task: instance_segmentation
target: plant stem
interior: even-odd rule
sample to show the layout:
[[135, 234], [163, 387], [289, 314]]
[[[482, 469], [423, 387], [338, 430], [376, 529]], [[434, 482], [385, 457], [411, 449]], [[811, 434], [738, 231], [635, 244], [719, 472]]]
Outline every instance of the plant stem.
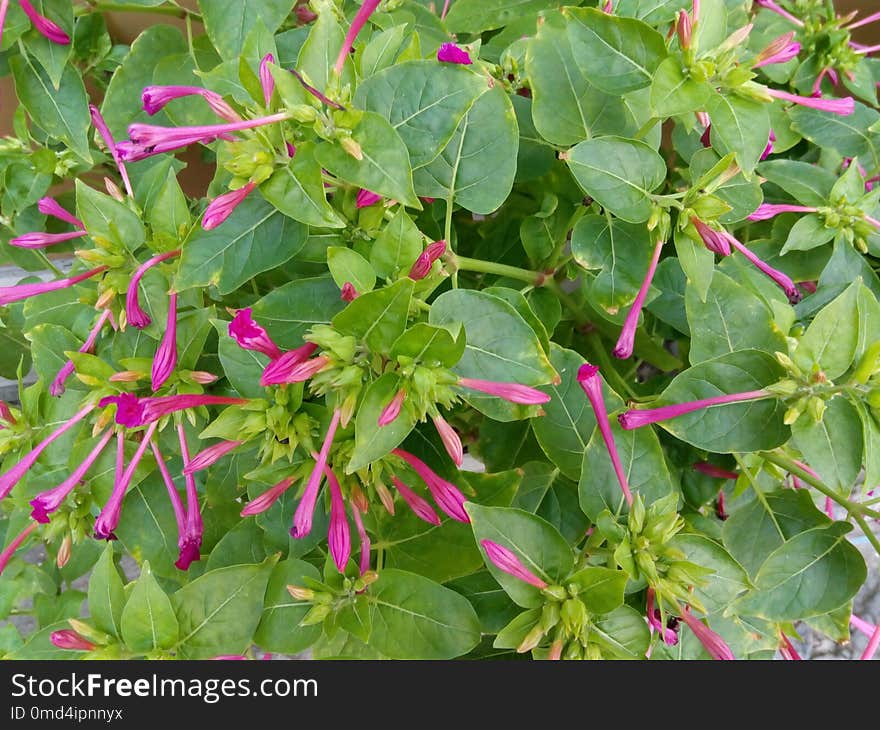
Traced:
[[537, 287], [542, 285], [546, 279], [546, 274], [490, 261], [459, 256], [455, 256], [454, 260], [458, 269], [463, 270], [482, 273], [494, 274], [522, 281]]
[[202, 17], [199, 13], [180, 6], [172, 5], [146, 6], [125, 4], [126, 3], [93, 1], [86, 6], [75, 7], [75, 15], [81, 16], [91, 12], [135, 12], [165, 15], [183, 18], [190, 17], [194, 20], [201, 22]]
[[853, 513], [853, 518], [859, 526], [868, 540], [874, 548], [878, 555], [880, 555], [880, 539], [875, 535], [867, 521], [862, 515]]
[[[452, 226], [453, 204], [453, 195], [451, 191], [449, 197], [445, 199], [446, 206], [444, 228], [444, 238], [450, 251], [454, 251], [452, 241]], [[452, 286], [454, 289], [458, 288], [458, 268], [452, 274]]]

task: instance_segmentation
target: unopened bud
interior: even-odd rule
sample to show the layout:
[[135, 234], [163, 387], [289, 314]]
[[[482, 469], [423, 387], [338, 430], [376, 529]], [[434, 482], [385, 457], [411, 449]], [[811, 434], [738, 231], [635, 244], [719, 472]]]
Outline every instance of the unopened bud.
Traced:
[[331, 606], [327, 604], [320, 604], [312, 607], [306, 614], [300, 622], [299, 626], [307, 626], [320, 623], [328, 616], [331, 611]]
[[206, 385], [211, 384], [217, 381], [219, 377], [206, 371], [192, 371], [189, 376], [192, 381], [198, 384]]
[[115, 289], [111, 288], [108, 288], [101, 294], [95, 304], [95, 309], [106, 309], [114, 299], [117, 293]]
[[358, 161], [363, 161], [363, 152], [359, 143], [351, 137], [344, 137], [339, 140], [340, 145], [344, 151]]
[[366, 587], [374, 583], [378, 580], [380, 576], [378, 572], [373, 570], [368, 570], [361, 575], [360, 579]]
[[852, 378], [859, 383], [864, 383], [880, 369], [880, 339], [868, 347], [860, 359]]
[[543, 589], [543, 591], [546, 595], [557, 601], [563, 601], [568, 598], [568, 594], [562, 586], [556, 585], [550, 585]]
[[550, 651], [548, 655], [548, 660], [560, 660], [561, 658], [563, 647], [563, 642], [557, 638], [550, 647]]
[[105, 187], [109, 195], [115, 199], [120, 202], [124, 202], [124, 196], [119, 187], [109, 178], [105, 176], [104, 181]]
[[317, 110], [313, 107], [307, 104], [300, 104], [292, 107], [289, 111], [293, 119], [301, 123], [307, 124], [314, 122], [317, 118]]
[[107, 379], [111, 382], [134, 382], [147, 376], [136, 371], [128, 370], [126, 371], [120, 371], [115, 373]]
[[299, 586], [291, 585], [287, 585], [287, 590], [294, 599], [304, 601], [312, 601], [315, 597], [315, 592], [311, 589]]
[[378, 496], [383, 506], [389, 514], [393, 516], [395, 513], [395, 509], [393, 497], [387, 487], [381, 482], [377, 482], [374, 486]]
[[353, 484], [350, 490], [350, 502], [362, 513], [367, 513], [369, 506], [369, 502], [366, 496], [357, 484]]
[[580, 644], [575, 641], [572, 641], [566, 646], [562, 657], [566, 660], [579, 660], [583, 658], [583, 650]]
[[72, 550], [72, 537], [68, 532], [63, 539], [56, 556], [56, 566], [60, 569], [64, 567], [68, 562], [71, 556]]
[[580, 635], [588, 619], [588, 614], [585, 606], [580, 600], [574, 599], [569, 599], [562, 604], [560, 615], [563, 624], [569, 632], [576, 636]]
[[555, 602], [545, 604], [542, 610], [540, 622], [541, 626], [545, 633], [550, 631], [560, 620], [560, 604]]
[[516, 649], [516, 653], [525, 653], [530, 651], [538, 645], [544, 636], [544, 631], [540, 625], [541, 624], [536, 624], [528, 633]]
[[823, 399], [817, 396], [812, 396], [809, 400], [807, 406], [807, 412], [815, 423], [818, 423], [822, 421], [827, 405]]

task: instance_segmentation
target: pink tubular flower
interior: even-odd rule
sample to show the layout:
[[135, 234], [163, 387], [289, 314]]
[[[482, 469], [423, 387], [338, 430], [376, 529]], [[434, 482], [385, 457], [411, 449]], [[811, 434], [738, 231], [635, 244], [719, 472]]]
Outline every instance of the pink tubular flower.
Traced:
[[694, 470], [711, 477], [722, 479], [731, 479], [736, 480], [740, 476], [735, 472], [724, 469], [708, 462], [702, 461], [693, 464], [693, 468]]
[[443, 512], [453, 519], [468, 524], [470, 520], [463, 506], [465, 500], [464, 496], [456, 486], [439, 476], [419, 458], [401, 448], [395, 448], [391, 452], [401, 458], [413, 469], [426, 484], [435, 502]]
[[186, 96], [197, 95], [202, 97], [217, 116], [231, 123], [240, 122], [242, 117], [217, 93], [201, 87], [191, 86], [172, 86], [149, 86], [144, 88], [142, 94], [143, 107], [147, 114], [154, 115], [172, 100]]
[[865, 17], [845, 26], [847, 30], [851, 30], [876, 22], [880, 19], [880, 11], [873, 14]]
[[37, 522], [30, 522], [9, 544], [0, 554], [0, 576], [3, 573], [12, 557], [22, 544], [36, 528], [38, 524]]
[[54, 43], [62, 45], [69, 45], [71, 41], [70, 37], [62, 28], [52, 21], [38, 13], [33, 6], [28, 0], [19, 0], [20, 6], [38, 32]]
[[748, 216], [748, 220], [753, 221], [762, 221], [771, 219], [780, 214], [789, 212], [800, 213], [811, 213], [816, 212], [817, 208], [805, 206], [782, 204], [773, 204], [763, 203], [752, 213]]
[[759, 68], [768, 65], [783, 63], [797, 57], [801, 50], [801, 43], [794, 41], [795, 32], [793, 31], [777, 38], [758, 54], [752, 67]]
[[724, 395], [689, 402], [649, 409], [640, 410], [632, 409], [621, 414], [617, 417], [623, 429], [630, 430], [673, 418], [710, 407], [732, 403], [763, 399], [773, 395], [765, 390], [756, 390], [747, 392]]
[[774, 12], [785, 18], [794, 24], [803, 27], [803, 21], [790, 13], [777, 4], [774, 0], [755, 0], [755, 4], [761, 7], [765, 8]]
[[229, 191], [220, 195], [211, 202], [206, 209], [202, 221], [202, 228], [205, 230], [212, 230], [224, 222], [232, 213], [236, 208], [256, 187], [256, 183], [249, 182], [239, 189]]
[[725, 234], [712, 228], [696, 217], [692, 216], [691, 221], [702, 239], [705, 246], [711, 251], [723, 256], [728, 256], [731, 252], [730, 244]]
[[665, 644], [672, 646], [678, 645], [678, 634], [675, 628], [665, 625], [662, 620], [662, 614], [659, 608], [655, 608], [655, 592], [653, 588], [648, 587], [646, 593], [646, 612], [649, 628], [652, 634], [655, 630], [659, 632]]
[[51, 633], [50, 640], [55, 647], [66, 650], [83, 651], [90, 651], [95, 649], [97, 646], [75, 631], [70, 629], [56, 631]]
[[340, 485], [331, 468], [329, 466], [324, 469], [330, 492], [331, 506], [328, 533], [328, 544], [331, 555], [339, 572], [344, 573], [351, 554], [351, 545], [350, 530], [346, 515], [345, 505]]
[[439, 48], [437, 52], [437, 57], [438, 61], [446, 63], [465, 65], [471, 65], [472, 61], [469, 54], [464, 50], [460, 48], [454, 43], [443, 43]]
[[9, 240], [9, 244], [20, 248], [33, 249], [45, 248], [88, 235], [86, 231], [82, 230], [59, 233], [33, 232], [27, 233]]
[[247, 503], [240, 513], [242, 517], [259, 514], [268, 510], [293, 483], [294, 477], [291, 476], [284, 479], [258, 496]]
[[426, 277], [430, 272], [434, 262], [438, 259], [445, 253], [447, 245], [445, 240], [438, 240], [428, 245], [422, 253], [418, 257], [412, 266], [408, 275], [412, 279], [417, 281]]
[[223, 396], [192, 394], [186, 394], [139, 398], [131, 393], [124, 393], [117, 396], [107, 396], [98, 403], [101, 408], [113, 404], [117, 405], [116, 423], [131, 428], [136, 428], [154, 422], [165, 416], [177, 411], [212, 405], [241, 405], [247, 403], [247, 399]]
[[415, 515], [424, 521], [437, 526], [441, 525], [441, 520], [434, 510], [427, 501], [418, 495], [397, 477], [392, 477], [392, 482]]
[[774, 143], [778, 140], [773, 130], [771, 128], [768, 138], [768, 142], [766, 146], [759, 159], [759, 161], [763, 161], [767, 159], [769, 155], [773, 153], [774, 149]]
[[107, 266], [101, 266], [75, 276], [60, 279], [48, 282], [30, 283], [7, 287], [0, 287], [0, 306], [4, 306], [14, 302], [23, 300], [30, 297], [70, 287], [107, 270]]
[[223, 440], [204, 449], [194, 456], [188, 463], [184, 469], [184, 474], [191, 474], [209, 467], [231, 451], [241, 445], [245, 441]]
[[153, 359], [151, 374], [151, 389], [156, 393], [168, 379], [177, 364], [177, 347], [176, 343], [177, 325], [177, 292], [172, 292], [169, 296], [169, 303], [166, 327], [162, 340]]
[[148, 260], [137, 269], [131, 279], [126, 294], [126, 318], [128, 323], [137, 328], [145, 328], [151, 323], [151, 319], [139, 304], [139, 294], [138, 289], [140, 280], [149, 269], [161, 262], [180, 255], [181, 251], [179, 249], [156, 255]]
[[681, 612], [681, 618], [693, 632], [712, 658], [716, 660], [734, 660], [735, 658], [731, 649], [721, 637], [707, 626], [690, 612], [690, 607], [686, 606], [683, 612]]
[[[187, 494], [185, 531], [179, 543], [180, 553], [175, 565], [180, 570], [187, 570], [192, 563], [200, 560], [200, 548], [203, 536], [204, 527], [199, 505], [197, 488], [193, 474], [184, 473]], [[184, 426], [181, 422], [177, 425], [180, 447], [185, 469], [190, 461]]]
[[460, 467], [463, 461], [463, 448], [460, 437], [448, 422], [439, 414], [431, 418], [448, 454], [455, 464]]
[[8, 7], [9, 0], [0, 0], [0, 43], [2, 43], [2, 36], [3, 28]]
[[360, 510], [356, 504], [352, 503], [352, 516], [355, 522], [360, 542], [360, 550], [359, 573], [362, 575], [367, 572], [370, 568], [371, 541], [364, 525]]
[[377, 422], [378, 426], [383, 427], [388, 425], [396, 420], [400, 413], [402, 405], [406, 397], [406, 390], [400, 389], [389, 403], [382, 411]]
[[317, 345], [309, 342], [294, 350], [286, 352], [272, 360], [266, 367], [261, 375], [260, 386], [265, 386], [285, 383], [287, 376], [301, 366], [317, 349]]
[[5, 421], [6, 423], [14, 425], [17, 421], [12, 413], [10, 408], [8, 404], [4, 401], [0, 400], [0, 420]]
[[335, 63], [334, 69], [337, 75], [341, 75], [345, 61], [351, 49], [358, 34], [371, 14], [375, 11], [381, 0], [365, 0], [356, 14], [347, 33]]
[[635, 336], [638, 325], [639, 317], [652, 282], [657, 267], [664, 242], [661, 238], [656, 243], [647, 273], [628, 313], [617, 342], [611, 354], [620, 359], [627, 359], [632, 356]]
[[459, 378], [458, 385], [461, 387], [489, 394], [517, 404], [528, 405], [538, 405], [551, 401], [551, 396], [533, 388], [514, 383], [499, 382], [468, 378]]
[[123, 161], [116, 144], [108, 127], [99, 110], [95, 105], [89, 105], [90, 114], [93, 124], [101, 136], [117, 167], [129, 197], [134, 197], [129, 177]]
[[627, 480], [608, 421], [608, 415], [602, 392], [602, 381], [599, 375], [599, 368], [586, 362], [578, 371], [577, 379], [589, 400], [611, 461], [621, 489], [628, 504], [632, 506], [633, 498]]
[[[53, 396], [61, 396], [65, 391], [65, 380], [74, 372], [75, 368], [73, 360], [68, 360], [58, 373], [50, 386], [50, 394]], [[104, 310], [85, 342], [79, 349], [79, 353], [93, 353], [97, 338], [107, 320], [111, 315], [110, 310]]]
[[864, 651], [860, 657], [860, 660], [872, 660], [880, 644], [880, 623], [875, 628]]
[[870, 638], [873, 634], [875, 630], [875, 626], [862, 619], [853, 613], [850, 618], [850, 624], [861, 633]]
[[54, 431], [19, 461], [8, 471], [0, 477], [0, 499], [5, 498], [37, 460], [44, 450], [52, 443], [72, 428], [94, 409], [95, 405], [87, 405]]
[[79, 229], [84, 229], [85, 227], [82, 221], [64, 209], [57, 201], [52, 198], [47, 196], [42, 198], [38, 202], [38, 210], [45, 215], [54, 217], [70, 224]]
[[689, 49], [692, 43], [693, 27], [691, 16], [683, 9], [679, 11], [677, 20], [676, 29], [679, 38], [679, 42], [682, 49]]
[[780, 655], [786, 660], [801, 660], [801, 658], [789, 639], [783, 632], [781, 635], [781, 644], [779, 648]]
[[[146, 432], [127, 468], [121, 474], [117, 468], [116, 480], [110, 497], [102, 509], [94, 524], [94, 535], [96, 539], [113, 540], [117, 539], [114, 532], [118, 525], [121, 513], [122, 503], [135, 471], [152, 439], [158, 424], [152, 423]], [[117, 466], [121, 463], [117, 457]]]
[[182, 546], [182, 541], [186, 528], [186, 514], [178, 492], [157, 443], [152, 441], [151, 446], [160, 473], [166, 486], [168, 492], [171, 505], [174, 512], [178, 530], [178, 546]]
[[771, 97], [803, 106], [844, 116], [852, 115], [855, 110], [854, 99], [851, 97], [824, 99], [820, 98], [806, 97], [796, 95], [776, 89], [769, 88], [765, 90]]
[[[260, 381], [261, 385], [276, 385], [303, 382], [309, 379], [329, 364], [329, 357], [321, 355], [298, 363], [291, 367], [283, 369], [280, 364], [274, 366], [282, 360], [274, 361], [267, 366]], [[273, 375], [267, 375], [267, 371], [272, 368]]]
[[525, 567], [517, 555], [507, 548], [497, 543], [484, 538], [480, 543], [491, 563], [500, 570], [541, 590], [549, 586], [546, 582]]
[[364, 188], [360, 188], [356, 197], [356, 208], [361, 209], [359, 208], [369, 207], [381, 201], [383, 197]]
[[341, 299], [346, 302], [351, 302], [355, 300], [359, 295], [357, 291], [351, 282], [345, 282], [341, 289], [340, 296]]
[[260, 352], [274, 360], [282, 356], [281, 351], [268, 334], [265, 329], [256, 323], [252, 317], [252, 309], [248, 307], [237, 311], [233, 319], [228, 326], [228, 334], [235, 339], [237, 343], [242, 349]]
[[785, 293], [791, 304], [796, 304], [802, 297], [801, 292], [794, 283], [792, 279], [782, 272], [772, 267], [761, 259], [737, 239], [729, 234], [726, 234], [731, 245], [742, 254], [763, 273], [776, 283]]
[[265, 105], [268, 109], [270, 105], [275, 86], [274, 79], [268, 64], [274, 64], [275, 60], [274, 55], [270, 53], [265, 55], [261, 61], [259, 69], [259, 77], [263, 93]]
[[291, 536], [295, 538], [303, 538], [311, 532], [312, 522], [322, 476], [326, 467], [329, 453], [341, 416], [341, 411], [338, 407], [334, 411], [320, 451], [315, 461], [315, 465], [311, 473], [302, 497], [295, 513], [290, 531]]

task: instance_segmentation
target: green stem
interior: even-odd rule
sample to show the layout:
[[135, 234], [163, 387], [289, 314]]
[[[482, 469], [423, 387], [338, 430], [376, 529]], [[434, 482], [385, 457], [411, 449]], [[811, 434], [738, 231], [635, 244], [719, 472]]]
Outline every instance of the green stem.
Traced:
[[878, 555], [880, 555], [880, 539], [875, 535], [867, 521], [861, 514], [853, 514], [853, 518], [859, 526], [868, 540], [874, 548]]
[[635, 139], [641, 139], [645, 137], [656, 125], [660, 120], [660, 119], [656, 117], [652, 117], [637, 131], [635, 135]]
[[75, 15], [80, 16], [93, 12], [132, 12], [147, 13], [173, 16], [181, 18], [188, 17], [200, 22], [202, 18], [199, 13], [180, 6], [170, 5], [150, 6], [132, 5], [123, 3], [94, 1], [88, 3], [88, 6], [79, 6], [74, 9]]
[[58, 276], [65, 276], [64, 272], [59, 269], [43, 251], [39, 250], [35, 250], [35, 252], [42, 261], [52, 272]]
[[[444, 238], [450, 251], [453, 251], [452, 234], [453, 199], [451, 191], [449, 197], [445, 199], [446, 205], [444, 227]], [[458, 288], [458, 268], [452, 272], [451, 283], [454, 289]]]
[[459, 256], [455, 256], [454, 261], [458, 269], [468, 271], [499, 275], [525, 282], [534, 286], [540, 286], [546, 282], [547, 274], [511, 266], [495, 262]]

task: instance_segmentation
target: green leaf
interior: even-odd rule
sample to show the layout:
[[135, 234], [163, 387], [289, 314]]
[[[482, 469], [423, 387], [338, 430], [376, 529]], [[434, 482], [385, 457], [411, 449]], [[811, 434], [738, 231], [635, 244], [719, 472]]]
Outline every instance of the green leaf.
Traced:
[[480, 641], [480, 622], [470, 603], [458, 593], [416, 574], [394, 569], [381, 571], [379, 580], [370, 587], [367, 597], [371, 606], [372, 631], [369, 644], [386, 656], [393, 659], [451, 659], [466, 653]]
[[469, 34], [503, 27], [522, 16], [554, 7], [559, 3], [549, 0], [456, 0], [450, 7], [445, 20], [446, 28], [453, 33], [465, 33]]
[[207, 572], [173, 594], [171, 600], [180, 625], [179, 653], [183, 658], [202, 659], [222, 654], [241, 654], [249, 645], [261, 619], [264, 596], [269, 578], [277, 558], [273, 556], [259, 564], [230, 566]]
[[799, 342], [793, 358], [796, 365], [806, 372], [812, 372], [814, 367], [822, 371], [830, 380], [835, 380], [848, 370], [854, 359], [859, 336], [859, 316], [857, 304], [858, 293], [862, 285], [861, 280], [856, 280], [842, 293], [820, 311], [808, 328]]
[[740, 168], [750, 175], [759, 161], [768, 143], [770, 131], [770, 121], [765, 104], [733, 95], [723, 95], [713, 91], [706, 108], [711, 120], [711, 138], [712, 144], [722, 156], [730, 152], [734, 152]]
[[815, 528], [797, 535], [772, 552], [760, 568], [755, 579], [755, 590], [737, 601], [735, 607], [738, 612], [777, 621], [791, 621], [828, 613], [849, 601], [865, 581], [867, 573], [864, 559], [861, 554], [844, 536], [852, 529], [849, 524], [837, 522], [827, 526]]
[[142, 567], [140, 576], [135, 583], [121, 616], [121, 625], [122, 637], [127, 647], [135, 653], [144, 654], [160, 649], [169, 649], [176, 644], [178, 637], [178, 622], [169, 599], [154, 577], [147, 561]]
[[569, 151], [567, 163], [580, 187], [611, 213], [629, 223], [641, 223], [648, 220], [652, 209], [651, 192], [665, 180], [667, 172], [665, 163], [658, 153], [643, 142], [618, 137], [608, 136], [581, 142]]
[[442, 327], [436, 327], [423, 323], [417, 323], [405, 331], [393, 345], [389, 357], [396, 358], [404, 357], [431, 367], [451, 367], [457, 363], [464, 351], [465, 345], [464, 329], [460, 330], [458, 337], [453, 337], [449, 330]]
[[795, 160], [781, 159], [762, 162], [758, 167], [758, 173], [772, 183], [780, 187], [802, 205], [815, 207], [827, 205], [836, 178], [834, 174], [816, 165]]
[[674, 243], [680, 266], [687, 279], [687, 289], [693, 288], [700, 300], [705, 301], [714, 276], [715, 266], [715, 255], [700, 242], [696, 242], [692, 238], [676, 228], [674, 232]]
[[126, 599], [122, 580], [117, 570], [113, 556], [114, 552], [112, 543], [108, 542], [93, 570], [89, 579], [88, 590], [88, 602], [91, 619], [95, 627], [113, 636], [121, 637], [121, 620]]
[[[472, 521], [473, 533], [479, 545], [484, 539], [497, 543], [514, 553], [526, 569], [551, 584], [561, 583], [574, 567], [574, 555], [567, 541], [551, 524], [536, 516], [515, 508], [489, 507], [467, 502], [466, 509]], [[484, 558], [487, 569], [515, 602], [525, 608], [540, 607], [546, 600], [539, 589], [497, 568], [491, 560]]]
[[[661, 427], [678, 438], [696, 447], [717, 453], [746, 452], [776, 448], [786, 442], [789, 436], [789, 428], [783, 424], [784, 407], [780, 401], [771, 398], [713, 406], [658, 423]], [[741, 350], [702, 362], [677, 375], [651, 407], [658, 407], [761, 389], [778, 381], [785, 373], [774, 358], [759, 350]]]
[[382, 115], [397, 131], [407, 148], [413, 170], [431, 162], [447, 144], [464, 116], [479, 96], [489, 90], [485, 79], [462, 65], [440, 63], [433, 59], [427, 60], [419, 59], [396, 64], [367, 79], [358, 86], [355, 102], [358, 107]]
[[624, 600], [624, 591], [629, 577], [624, 571], [602, 567], [588, 567], [580, 570], [570, 576], [567, 580], [568, 585], [574, 584], [578, 589], [577, 598], [585, 603], [588, 612], [592, 617], [610, 613], [623, 604]]
[[408, 214], [401, 207], [391, 220], [383, 229], [370, 248], [369, 259], [376, 273], [380, 276], [388, 280], [399, 278], [401, 274], [408, 271], [423, 250], [421, 233]]
[[351, 283], [358, 295], [368, 293], [374, 289], [376, 281], [376, 274], [369, 261], [355, 251], [345, 247], [332, 246], [327, 249], [327, 262], [332, 277], [341, 290], [346, 283]]
[[299, 626], [299, 623], [311, 608], [313, 604], [293, 598], [287, 589], [287, 585], [303, 586], [305, 578], [318, 581], [320, 577], [318, 570], [309, 563], [291, 558], [277, 564], [273, 569], [268, 582], [262, 615], [254, 637], [255, 643], [266, 651], [288, 654], [295, 654], [303, 651], [317, 641], [321, 634], [321, 625]]
[[130, 208], [107, 195], [88, 186], [76, 179], [77, 216], [82, 220], [91, 236], [105, 239], [113, 244], [116, 249], [123, 249], [133, 253], [146, 241], [146, 234], [142, 222]]
[[221, 226], [207, 231], [197, 226], [184, 244], [177, 276], [174, 285], [179, 292], [194, 287], [217, 286], [222, 295], [232, 292], [257, 274], [278, 266], [297, 254], [305, 244], [308, 232], [307, 227], [284, 216], [268, 203], [252, 195], [244, 200]]
[[340, 298], [339, 289], [328, 275], [292, 281], [276, 289], [253, 304], [252, 315], [255, 320], [265, 327], [272, 338], [281, 349], [292, 349], [303, 345], [302, 336], [313, 324], [329, 324], [332, 317], [347, 305]]
[[610, 613], [600, 617], [594, 624], [591, 639], [601, 647], [604, 656], [617, 659], [635, 660], [644, 658], [650, 639], [650, 632], [642, 614], [629, 606], [624, 605]]
[[449, 582], [448, 587], [465, 596], [474, 608], [480, 620], [483, 633], [494, 634], [498, 632], [519, 613], [519, 609], [509, 598], [487, 571], [481, 571]]
[[666, 44], [661, 34], [642, 21], [605, 13], [597, 8], [567, 9], [562, 12], [568, 19], [568, 37], [575, 57], [587, 76], [601, 90], [610, 94], [621, 94], [650, 85], [657, 67], [667, 54]]
[[682, 68], [681, 59], [676, 56], [670, 56], [660, 63], [656, 71], [651, 86], [651, 106], [655, 117], [662, 118], [682, 115], [703, 110], [707, 104], [712, 92], [712, 87], [705, 81], [700, 81], [691, 77], [688, 71]]
[[405, 205], [421, 209], [420, 204], [413, 189], [411, 165], [407, 149], [398, 132], [380, 115], [373, 112], [365, 112], [360, 121], [352, 131], [352, 139], [360, 145], [363, 159], [357, 161], [337, 144], [323, 143], [318, 146], [315, 153], [317, 161], [332, 174], [351, 184], [367, 189], [385, 197], [397, 200]]
[[791, 228], [781, 251], [783, 255], [791, 251], [808, 251], [826, 244], [834, 238], [837, 233], [836, 229], [826, 226], [823, 218], [817, 214], [810, 213], [800, 217]]
[[724, 611], [737, 596], [749, 588], [749, 579], [745, 570], [722, 545], [701, 534], [679, 533], [669, 543], [670, 547], [680, 550], [684, 553], [685, 559], [701, 567], [715, 571], [701, 584], [694, 586], [694, 593], [706, 608], [709, 614]]
[[381, 289], [359, 296], [332, 320], [333, 327], [343, 333], [363, 340], [374, 353], [386, 353], [405, 330], [414, 284], [411, 279], [406, 278]]
[[856, 101], [854, 114], [844, 116], [796, 105], [791, 106], [787, 111], [793, 127], [801, 135], [820, 147], [833, 149], [843, 156], [860, 158], [866, 164], [876, 167], [880, 162], [876, 151], [877, 135], [868, 130], [880, 120], [880, 113], [873, 109]]
[[263, 534], [260, 527], [255, 520], [243, 519], [227, 529], [220, 539], [212, 549], [205, 566], [206, 571], [213, 571], [220, 568], [248, 563], [258, 563], [266, 557], [266, 550], [263, 545], [262, 538]]
[[223, 59], [236, 58], [240, 53], [248, 35], [258, 22], [263, 22], [270, 32], [275, 32], [291, 11], [290, 3], [285, 0], [250, 0], [230, 5], [226, 0], [199, 0], [198, 4], [207, 34]]
[[355, 423], [355, 443], [351, 458], [346, 468], [346, 473], [351, 474], [387, 454], [402, 443], [417, 422], [413, 409], [404, 406], [396, 420], [385, 426], [379, 426], [377, 422], [380, 415], [401, 387], [400, 378], [393, 373], [386, 373], [369, 385], [358, 408]]
[[[337, 56], [344, 42], [345, 32], [332, 12], [320, 12], [299, 52], [296, 65], [299, 71], [308, 79], [309, 83], [321, 91], [325, 91], [330, 83], [331, 75]], [[345, 60], [342, 77], [340, 81], [341, 85], [354, 81], [350, 61]], [[288, 2], [287, 13], [291, 9]]]

